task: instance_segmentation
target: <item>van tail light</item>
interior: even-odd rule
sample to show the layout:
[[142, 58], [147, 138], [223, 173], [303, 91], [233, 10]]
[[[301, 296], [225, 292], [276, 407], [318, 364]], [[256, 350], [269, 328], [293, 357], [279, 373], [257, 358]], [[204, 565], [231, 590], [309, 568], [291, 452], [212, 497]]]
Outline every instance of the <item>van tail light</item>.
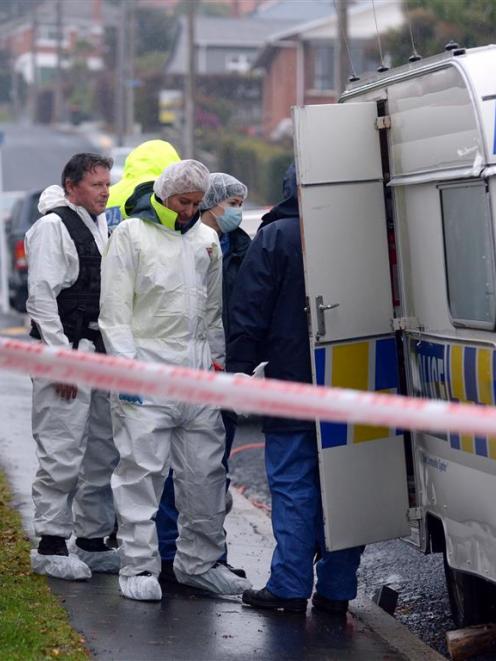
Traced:
[[15, 246], [14, 257], [15, 255], [15, 261], [14, 265], [15, 269], [20, 271], [27, 270], [27, 265], [28, 267], [25, 250], [24, 243], [22, 239], [16, 241]]

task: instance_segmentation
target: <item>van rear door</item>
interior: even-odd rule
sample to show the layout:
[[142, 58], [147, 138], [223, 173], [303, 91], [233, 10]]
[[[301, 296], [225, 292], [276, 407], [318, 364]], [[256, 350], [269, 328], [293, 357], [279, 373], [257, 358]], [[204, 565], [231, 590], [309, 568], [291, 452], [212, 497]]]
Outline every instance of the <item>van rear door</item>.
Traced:
[[[385, 392], [398, 392], [398, 363], [395, 337], [392, 331], [393, 308], [389, 264], [383, 178], [376, 104], [368, 102], [299, 107], [293, 110], [294, 133], [306, 286], [309, 305], [311, 343], [314, 382], [321, 385]], [[318, 438], [322, 495], [328, 549], [335, 550], [409, 534], [407, 484], [402, 430], [318, 421]]]

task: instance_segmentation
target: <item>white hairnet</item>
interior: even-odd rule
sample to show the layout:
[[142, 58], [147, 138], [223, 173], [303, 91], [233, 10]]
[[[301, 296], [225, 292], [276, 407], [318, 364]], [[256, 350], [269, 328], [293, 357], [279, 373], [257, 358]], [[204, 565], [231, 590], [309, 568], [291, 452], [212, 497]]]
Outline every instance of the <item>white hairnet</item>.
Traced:
[[209, 187], [203, 199], [200, 204], [200, 210], [206, 210], [211, 209], [231, 197], [235, 196], [240, 197], [245, 200], [248, 193], [248, 189], [244, 184], [234, 177], [228, 174], [218, 172], [209, 174]]
[[199, 191], [206, 192], [209, 184], [209, 172], [206, 166], [200, 162], [192, 159], [186, 159], [169, 165], [154, 182], [153, 189], [155, 193], [162, 201], [174, 195]]

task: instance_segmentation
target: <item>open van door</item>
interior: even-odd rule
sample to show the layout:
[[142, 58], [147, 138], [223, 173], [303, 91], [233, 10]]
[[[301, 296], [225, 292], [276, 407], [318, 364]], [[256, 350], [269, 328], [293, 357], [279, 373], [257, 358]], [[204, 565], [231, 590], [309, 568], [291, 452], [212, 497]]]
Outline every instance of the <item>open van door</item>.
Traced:
[[[323, 385], [381, 392], [398, 392], [398, 366], [396, 344], [392, 329], [393, 309], [389, 263], [382, 168], [376, 104], [366, 102], [298, 107], [293, 110], [294, 134], [306, 287], [311, 327], [310, 331], [314, 382]], [[407, 484], [403, 437], [401, 430], [320, 421], [317, 426], [322, 497], [326, 529], [326, 542], [330, 551], [409, 534]]]

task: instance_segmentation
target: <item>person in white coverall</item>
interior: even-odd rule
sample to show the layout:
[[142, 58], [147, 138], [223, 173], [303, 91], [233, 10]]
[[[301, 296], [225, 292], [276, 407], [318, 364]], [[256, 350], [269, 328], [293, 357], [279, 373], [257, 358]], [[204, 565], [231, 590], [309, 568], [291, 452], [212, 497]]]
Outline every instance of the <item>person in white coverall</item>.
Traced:
[[[208, 186], [208, 169], [198, 161], [185, 160], [167, 167], [153, 184], [141, 184], [126, 202], [127, 218], [113, 231], [102, 265], [101, 311], [99, 323], [107, 350], [111, 355], [209, 370], [215, 362], [224, 362], [224, 336], [222, 324], [222, 257], [217, 233], [199, 221], [198, 207]], [[122, 393], [113, 400], [112, 411], [115, 439], [121, 458], [111, 480], [117, 515], [121, 562], [119, 585], [124, 597], [140, 600], [161, 600], [162, 592], [158, 579], [161, 563], [154, 519], [169, 469], [174, 469], [179, 536], [173, 570], [179, 582], [222, 594], [239, 594], [249, 583], [218, 562], [224, 551], [225, 485], [226, 476], [222, 461], [225, 442], [225, 432], [219, 410], [210, 406], [183, 403], [163, 398]]]
[[[118, 458], [112, 435], [109, 393], [80, 386], [55, 383], [37, 377], [33, 382], [32, 425], [39, 463], [33, 486], [35, 534], [41, 537], [37, 550], [30, 552], [33, 572], [70, 580], [90, 579], [92, 571], [118, 573], [119, 554], [105, 545], [104, 538], [112, 532], [115, 518], [110, 479]], [[96, 154], [74, 154], [62, 172], [62, 186], [49, 186], [40, 197], [39, 210], [42, 215], [26, 234], [25, 242], [29, 268], [27, 310], [32, 322], [31, 336], [50, 346], [74, 348], [89, 352], [105, 350], [98, 328], [101, 256], [108, 239], [107, 225], [104, 212], [108, 196], [112, 161]], [[75, 535], [75, 543], [69, 553], [66, 540]]]

